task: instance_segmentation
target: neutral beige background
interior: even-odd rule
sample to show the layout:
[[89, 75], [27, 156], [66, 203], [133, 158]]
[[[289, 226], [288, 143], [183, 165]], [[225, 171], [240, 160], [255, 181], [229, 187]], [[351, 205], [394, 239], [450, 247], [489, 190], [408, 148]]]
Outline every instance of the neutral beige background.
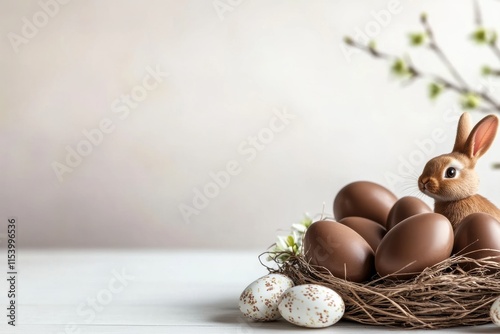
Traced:
[[[400, 11], [381, 26], [371, 13], [386, 9], [390, 1], [138, 1], [74, 1], [54, 7], [54, 1], [1, 2], [0, 9], [1, 57], [0, 118], [2, 170], [1, 218], [18, 217], [18, 241], [25, 247], [135, 247], [266, 248], [281, 230], [300, 219], [304, 212], [319, 213], [326, 202], [326, 213], [331, 214], [331, 203], [337, 191], [348, 182], [363, 179], [381, 183], [400, 196], [416, 192], [414, 178], [394, 183], [387, 179], [388, 174], [398, 175], [402, 162], [414, 157], [427, 157], [450, 150], [457, 110], [454, 96], [445, 96], [434, 104], [427, 101], [425, 82], [404, 89], [389, 73], [386, 64], [359, 53], [346, 57], [341, 48], [342, 36], [378, 26], [381, 31], [375, 36], [380, 47], [401, 54], [407, 47], [406, 33], [419, 30], [418, 17], [421, 11], [427, 11], [440, 41], [467, 78], [480, 85], [476, 67], [471, 65], [471, 57], [479, 56], [486, 61], [496, 61], [486, 50], [475, 47], [466, 39], [473, 27], [471, 1], [400, 1]], [[233, 162], [231, 179], [205, 205], [186, 222], [179, 208], [193, 205], [197, 190], [202, 191], [212, 180], [210, 174], [226, 169]], [[500, 174], [490, 169], [490, 162], [500, 159], [498, 143], [478, 167], [483, 181], [480, 191], [500, 204]], [[75, 168], [58, 178], [52, 165], [65, 162], [69, 150], [79, 147], [88, 153]], [[485, 19], [491, 27], [498, 19], [499, 2], [484, 0]], [[412, 56], [414, 62], [442, 72], [435, 58], [417, 50]], [[85, 147], [85, 132], [100, 127], [108, 132], [93, 145]], [[443, 140], [422, 152], [417, 143], [429, 142], [435, 129], [444, 129]], [[250, 153], [251, 137], [261, 133], [267, 144]], [[15, 48], [11, 42], [13, 34], [21, 35], [23, 31], [33, 35]], [[295, 118], [281, 124], [272, 117], [284, 110]], [[44, 23], [42, 4], [48, 4], [54, 14]], [[156, 83], [148, 73], [155, 70], [167, 74]], [[122, 96], [133, 93], [138, 97], [127, 108]], [[33, 31], [23, 26], [35, 19], [43, 26]], [[215, 6], [224, 2], [226, 11], [219, 16]], [[144, 79], [151, 90], [141, 89]], [[413, 164], [418, 171], [425, 161]]]

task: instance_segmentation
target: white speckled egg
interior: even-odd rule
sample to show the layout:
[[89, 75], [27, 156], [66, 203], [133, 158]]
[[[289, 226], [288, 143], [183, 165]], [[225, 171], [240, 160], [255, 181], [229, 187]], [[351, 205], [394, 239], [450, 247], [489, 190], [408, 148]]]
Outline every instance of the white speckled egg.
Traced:
[[500, 326], [500, 297], [495, 300], [490, 309], [490, 316], [492, 321], [495, 325]]
[[242, 293], [239, 300], [239, 307], [244, 316], [256, 321], [272, 321], [278, 319], [280, 316], [278, 309], [278, 305], [281, 295], [288, 289], [294, 286], [293, 281], [288, 277], [282, 274], [269, 274], [258, 279], [249, 285]]
[[293, 287], [287, 290], [283, 295], [278, 307], [280, 313], [284, 319], [296, 325], [311, 328], [319, 328], [331, 326], [340, 320], [344, 314], [345, 306], [341, 297], [333, 290], [319, 285], [311, 284], [306, 284]]

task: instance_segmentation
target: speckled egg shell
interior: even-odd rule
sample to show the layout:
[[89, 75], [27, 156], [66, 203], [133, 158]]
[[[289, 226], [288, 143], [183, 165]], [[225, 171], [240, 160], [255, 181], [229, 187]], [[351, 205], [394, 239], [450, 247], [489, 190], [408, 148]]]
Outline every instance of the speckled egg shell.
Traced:
[[278, 308], [280, 313], [284, 319], [296, 325], [311, 328], [321, 328], [331, 326], [341, 319], [345, 310], [345, 306], [341, 297], [334, 291], [328, 288], [319, 285], [311, 284], [306, 284], [293, 287], [287, 290], [282, 296]]
[[242, 293], [239, 300], [239, 307], [244, 316], [255, 321], [273, 321], [279, 318], [278, 304], [283, 293], [288, 289], [294, 286], [293, 281], [287, 276], [280, 274], [269, 274], [258, 279], [249, 285]]
[[490, 316], [491, 320], [495, 325], [500, 326], [500, 298], [497, 298], [492, 305], [490, 309]]

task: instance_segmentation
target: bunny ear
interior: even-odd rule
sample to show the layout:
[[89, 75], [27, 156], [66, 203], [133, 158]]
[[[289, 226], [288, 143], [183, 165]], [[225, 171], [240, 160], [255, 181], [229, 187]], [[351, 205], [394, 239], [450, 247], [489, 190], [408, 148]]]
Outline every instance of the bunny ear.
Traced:
[[465, 148], [465, 144], [470, 133], [472, 128], [471, 121], [469, 113], [465, 112], [460, 117], [457, 129], [457, 133], [455, 142], [453, 150], [453, 152], [463, 152]]
[[463, 154], [464, 152], [467, 156], [475, 161], [487, 151], [493, 142], [495, 137], [498, 126], [498, 118], [493, 115], [489, 115], [482, 119], [472, 130], [465, 144]]

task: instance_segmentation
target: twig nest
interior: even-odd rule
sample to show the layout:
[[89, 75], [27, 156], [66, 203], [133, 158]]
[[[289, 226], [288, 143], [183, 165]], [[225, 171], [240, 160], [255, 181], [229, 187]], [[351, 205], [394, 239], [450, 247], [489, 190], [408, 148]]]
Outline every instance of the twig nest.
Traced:
[[[296, 285], [317, 284], [332, 289], [341, 296], [345, 304], [345, 312], [342, 318], [363, 324], [411, 329], [434, 329], [461, 326], [473, 326], [487, 324], [497, 320], [500, 313], [490, 314], [491, 306], [499, 296], [500, 286], [500, 263], [496, 262], [494, 257], [479, 259], [472, 258], [472, 254], [455, 255], [427, 268], [415, 277], [407, 280], [396, 280], [375, 277], [372, 281], [358, 283], [334, 276], [324, 268], [313, 265], [301, 255], [293, 256], [286, 262], [278, 265], [278, 269], [267, 267], [270, 272], [284, 274], [291, 278]], [[476, 263], [476, 268], [466, 271], [462, 269], [463, 263]], [[489, 250], [499, 255], [500, 250]]]

